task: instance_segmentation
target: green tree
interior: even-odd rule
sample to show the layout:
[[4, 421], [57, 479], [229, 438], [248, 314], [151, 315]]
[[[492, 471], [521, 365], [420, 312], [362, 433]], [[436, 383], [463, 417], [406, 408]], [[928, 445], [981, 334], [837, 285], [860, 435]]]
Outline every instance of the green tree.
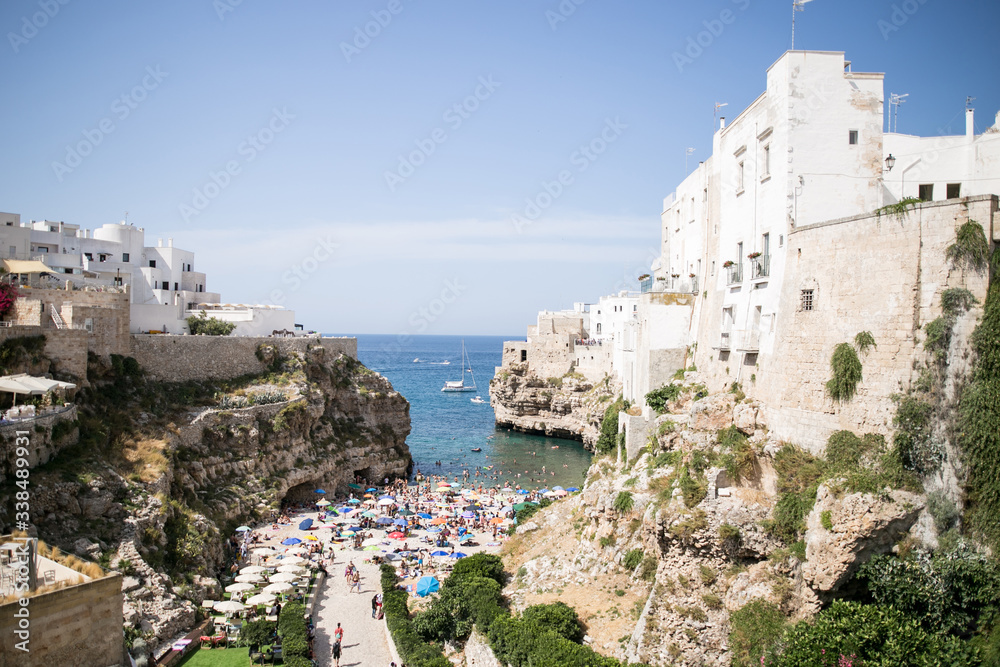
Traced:
[[202, 310], [199, 316], [190, 316], [186, 320], [191, 335], [197, 335], [201, 334], [213, 336], [228, 336], [236, 327], [235, 323], [227, 322], [214, 317], [208, 317], [206, 311]]

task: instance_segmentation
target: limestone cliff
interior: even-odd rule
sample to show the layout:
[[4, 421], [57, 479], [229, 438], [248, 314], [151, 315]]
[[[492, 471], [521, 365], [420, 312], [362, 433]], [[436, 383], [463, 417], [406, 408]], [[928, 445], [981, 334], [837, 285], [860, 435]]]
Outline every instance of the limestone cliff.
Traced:
[[197, 602], [220, 592], [216, 576], [226, 559], [225, 540], [237, 526], [265, 516], [285, 499], [314, 498], [314, 488], [343, 489], [357, 475], [373, 480], [406, 474], [411, 462], [405, 439], [410, 430], [409, 405], [387, 380], [345, 354], [332, 355], [320, 345], [282, 359], [275, 349], [264, 346], [258, 352], [272, 372], [233, 380], [163, 384], [146, 379], [154, 371], [119, 359], [111, 369], [92, 359], [90, 372], [92, 387], [80, 397], [80, 443], [33, 471], [32, 522], [43, 539], [124, 572], [126, 624], [137, 624], [156, 644], [191, 626]]
[[495, 412], [497, 426], [524, 432], [582, 441], [588, 449], [593, 449], [599, 435], [600, 426], [607, 404], [621, 391], [617, 383], [606, 377], [603, 382], [593, 383], [573, 372], [559, 378], [543, 379], [532, 372], [527, 364], [511, 364], [502, 368], [490, 383], [490, 399]]
[[730, 615], [756, 599], [772, 604], [792, 621], [811, 616], [873, 554], [889, 551], [914, 523], [924, 506], [923, 495], [896, 490], [873, 493], [852, 492], [834, 478], [822, 486], [813, 512], [802, 518], [798, 534], [784, 535], [774, 507], [812, 464], [811, 456], [799, 449], [789, 464], [790, 449], [770, 437], [761, 405], [736, 394], [718, 394], [699, 399], [695, 386], [685, 385], [654, 423], [649, 445], [630, 460], [623, 460], [624, 451], [594, 459], [582, 492], [553, 504], [520, 526], [505, 552], [506, 569], [517, 574], [506, 590], [517, 610], [541, 602], [563, 601], [576, 608], [587, 629], [588, 641], [600, 653], [652, 665], [730, 664]]

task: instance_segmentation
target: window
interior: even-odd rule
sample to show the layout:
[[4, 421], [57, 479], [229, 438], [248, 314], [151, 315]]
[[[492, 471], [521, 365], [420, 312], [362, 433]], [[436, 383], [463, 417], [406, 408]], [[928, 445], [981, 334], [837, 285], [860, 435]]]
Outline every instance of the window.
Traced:
[[637, 305], [633, 305], [633, 313], [637, 312]]
[[714, 276], [715, 272], [715, 261], [713, 260], [711, 264], [711, 273], [710, 275]]
[[130, 257], [129, 253], [123, 253], [122, 257], [122, 261], [124, 262], [128, 262], [130, 261]]
[[849, 130], [849, 145], [858, 145], [858, 130]]
[[107, 259], [107, 255], [105, 254], [99, 254], [99, 262], [105, 262]]
[[176, 281], [174, 284], [174, 290], [177, 291], [179, 289], [178, 284]]
[[783, 235], [779, 235], [779, 242], [778, 246], [779, 248], [783, 247]]
[[806, 311], [812, 311], [814, 308], [814, 289], [805, 289], [801, 291], [801, 310]]
[[961, 183], [949, 183], [946, 187], [946, 199], [953, 199], [961, 197]]
[[762, 247], [763, 253], [762, 253], [764, 257], [768, 257], [770, 253], [770, 246], [769, 233], [765, 233], [762, 237]]
[[742, 160], [738, 165], [737, 178], [737, 194], [738, 194], [744, 191], [744, 168], [745, 164]]
[[163, 281], [162, 284], [162, 289], [165, 290], [169, 290], [169, 282], [165, 281]]
[[86, 318], [85, 321], [84, 327], [87, 331], [92, 333], [93, 331], [93, 319], [91, 318]]
[[9, 249], [9, 257], [11, 258], [15, 258], [17, 253], [17, 249], [16, 246], [10, 246]]
[[770, 147], [769, 144], [763, 147], [761, 169], [761, 178], [763, 180], [770, 176]]
[[527, 361], [527, 350], [523, 349], [521, 351], [521, 361], [522, 363]]
[[933, 184], [920, 184], [918, 191], [918, 198], [922, 201], [933, 201]]
[[596, 328], [596, 332], [597, 334], [601, 334], [602, 332], [602, 327], [601, 323], [598, 323]]
[[93, 261], [93, 257], [92, 253], [84, 253], [85, 257], [88, 261]]
[[148, 265], [149, 263], [149, 268], [156, 268], [156, 261], [154, 260], [149, 260]]

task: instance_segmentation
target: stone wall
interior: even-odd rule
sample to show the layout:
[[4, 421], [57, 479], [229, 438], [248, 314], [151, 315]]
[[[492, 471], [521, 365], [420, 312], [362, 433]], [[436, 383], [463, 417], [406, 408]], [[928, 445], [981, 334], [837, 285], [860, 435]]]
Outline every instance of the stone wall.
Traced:
[[90, 335], [87, 340], [87, 350], [104, 357], [113, 354], [127, 354], [130, 345], [128, 335], [130, 306], [128, 293], [22, 288], [10, 320], [16, 325], [40, 327], [45, 331], [59, 330], [52, 317], [53, 309], [57, 311], [68, 329], [84, 329], [90, 319]]
[[287, 338], [253, 337], [189, 336], [135, 334], [131, 336], [131, 354], [146, 371], [160, 380], [174, 382], [214, 378], [221, 379], [265, 372], [267, 364], [257, 358], [257, 350], [260, 345], [272, 345], [285, 357], [294, 352], [303, 353], [312, 348], [323, 347], [331, 359], [342, 353], [357, 360], [357, 340], [353, 338], [317, 338], [309, 337]]
[[112, 574], [103, 578], [45, 593], [32, 597], [27, 607], [29, 611], [30, 651], [25, 653], [14, 647], [19, 640], [15, 633], [18, 621], [14, 614], [20, 607], [17, 601], [0, 605], [0, 663], [30, 667], [118, 667], [123, 662], [122, 615], [122, 577], [118, 574]]
[[[765, 403], [770, 427], [776, 436], [820, 452], [830, 433], [838, 429], [889, 434], [895, 409], [891, 396], [907, 389], [915, 375], [914, 365], [925, 358], [923, 327], [941, 314], [941, 293], [951, 287], [965, 287], [983, 303], [988, 283], [987, 275], [953, 266], [946, 258], [946, 248], [954, 242], [957, 228], [970, 219], [981, 223], [989, 236], [997, 210], [997, 197], [975, 197], [957, 201], [925, 202], [902, 216], [869, 214], [797, 228], [788, 238], [789, 258], [777, 316], [774, 353], [761, 356], [757, 366], [743, 367], [743, 390]], [[878, 346], [861, 357], [864, 375], [856, 396], [845, 404], [835, 404], [826, 394], [825, 384], [830, 377], [830, 359], [837, 343], [852, 343], [857, 332], [871, 331]], [[964, 330], [982, 313], [978, 306], [957, 323]], [[802, 310], [802, 289], [813, 290], [813, 310]], [[756, 382], [747, 381], [752, 373]]]
[[43, 335], [47, 338], [43, 354], [52, 362], [51, 366], [30, 361], [22, 368], [7, 368], [11, 373], [26, 372], [34, 374], [51, 373], [61, 378], [72, 377], [86, 385], [87, 356], [89, 334], [83, 329], [45, 329], [35, 326], [13, 326], [0, 328], [0, 342], [13, 338]]

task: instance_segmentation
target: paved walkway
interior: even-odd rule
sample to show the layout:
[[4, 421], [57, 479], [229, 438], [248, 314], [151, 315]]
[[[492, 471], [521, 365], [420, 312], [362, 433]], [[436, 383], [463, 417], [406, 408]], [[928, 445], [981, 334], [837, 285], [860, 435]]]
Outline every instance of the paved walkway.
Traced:
[[330, 653], [337, 622], [341, 623], [344, 630], [343, 652], [340, 663], [341, 667], [388, 667], [392, 659], [386, 642], [385, 621], [371, 618], [371, 599], [380, 589], [379, 566], [363, 563], [362, 558], [354, 559], [361, 576], [361, 593], [348, 592], [349, 585], [344, 576], [347, 553], [340, 551], [318, 598], [314, 615], [316, 630], [314, 645], [314, 653], [320, 667], [327, 667], [333, 664]]

